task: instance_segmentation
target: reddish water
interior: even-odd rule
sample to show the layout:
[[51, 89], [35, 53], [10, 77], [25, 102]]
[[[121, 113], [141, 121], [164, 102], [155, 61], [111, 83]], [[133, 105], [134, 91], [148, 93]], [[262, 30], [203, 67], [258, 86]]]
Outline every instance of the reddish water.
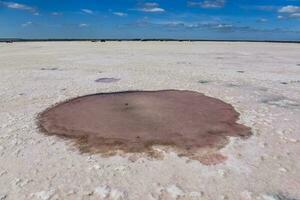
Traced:
[[39, 121], [41, 129], [46, 133], [50, 135], [56, 135], [72, 139], [78, 144], [82, 152], [89, 152], [114, 153], [120, 150], [123, 152], [143, 152], [151, 154], [153, 153], [152, 145], [159, 145], [170, 146], [182, 155], [198, 160], [205, 159], [205, 164], [209, 164], [208, 161], [212, 159], [213, 164], [219, 163], [214, 159], [223, 161], [225, 157], [217, 154], [213, 153], [211, 158], [205, 154], [201, 153], [197, 157], [197, 152], [202, 149], [209, 153], [211, 148], [215, 150], [227, 145], [228, 136], [237, 137], [248, 137], [251, 133], [249, 127], [236, 123], [239, 115], [230, 104], [225, 103], [220, 100], [206, 96], [200, 93], [189, 91], [165, 90], [163, 91], [140, 91], [109, 93], [97, 94], [75, 98], [57, 105], [45, 111], [39, 115]]

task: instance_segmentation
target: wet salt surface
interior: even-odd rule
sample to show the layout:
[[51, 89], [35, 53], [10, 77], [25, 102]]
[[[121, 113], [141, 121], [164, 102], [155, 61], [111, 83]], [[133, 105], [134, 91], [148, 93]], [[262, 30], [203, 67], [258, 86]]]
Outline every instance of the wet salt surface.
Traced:
[[161, 91], [135, 91], [97, 94], [80, 97], [64, 102], [46, 110], [39, 115], [39, 124], [43, 132], [49, 135], [54, 135], [61, 136], [66, 139], [72, 139], [77, 145], [82, 152], [96, 153], [100, 153], [108, 155], [113, 155], [118, 152], [141, 153], [145, 153], [150, 156], [158, 157], [159, 152], [151, 147], [158, 145], [172, 147], [179, 155], [188, 157], [197, 160], [207, 165], [212, 165], [220, 163], [226, 160], [226, 156], [220, 154], [216, 151], [225, 146], [228, 141], [228, 136], [245, 138], [251, 135], [250, 128], [236, 123], [239, 115], [231, 105], [225, 103], [220, 100], [208, 97], [200, 93], [189, 91], [167, 90]]

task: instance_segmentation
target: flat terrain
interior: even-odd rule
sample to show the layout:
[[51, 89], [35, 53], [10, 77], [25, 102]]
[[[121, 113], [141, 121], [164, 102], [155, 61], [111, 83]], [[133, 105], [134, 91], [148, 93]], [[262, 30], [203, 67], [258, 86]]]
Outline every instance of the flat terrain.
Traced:
[[[167, 200], [171, 199], [190, 200], [300, 200], [300, 44], [262, 43], [192, 42], [108, 42], [104, 43], [80, 42], [33, 42], [27, 43], [0, 44], [0, 200], [25, 200], [30, 199], [53, 200], [58, 199], [69, 200], [108, 200], [112, 199], [145, 200]], [[53, 136], [46, 136], [40, 132], [36, 123], [36, 116], [50, 106], [67, 99], [88, 94], [129, 90], [163, 90], [175, 89], [197, 91], [231, 104], [240, 114], [240, 123], [252, 128], [253, 135], [247, 139], [231, 138], [229, 144], [219, 151], [228, 159], [224, 162], [213, 166], [204, 165], [197, 161], [182, 157], [171, 151], [166, 151], [160, 147], [164, 155], [160, 160], [140, 155], [102, 157], [100, 154], [83, 154], [69, 141]]]

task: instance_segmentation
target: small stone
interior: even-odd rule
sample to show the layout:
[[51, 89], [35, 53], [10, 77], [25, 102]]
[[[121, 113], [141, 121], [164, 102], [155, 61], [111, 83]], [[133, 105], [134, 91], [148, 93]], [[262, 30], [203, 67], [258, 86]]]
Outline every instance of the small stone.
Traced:
[[20, 183], [20, 187], [24, 187], [25, 186], [31, 182], [33, 182], [33, 180], [31, 179], [27, 180], [29, 179], [25, 180]]
[[226, 176], [226, 172], [225, 171], [220, 169], [219, 171], [218, 169], [218, 173], [221, 177], [225, 177]]
[[153, 193], [152, 193], [148, 195], [148, 199], [151, 200], [157, 200], [158, 198], [157, 199]]
[[267, 147], [269, 145], [265, 142], [261, 143], [260, 142], [260, 146], [263, 148]]
[[260, 156], [260, 160], [263, 161], [265, 161], [266, 157], [264, 156]]
[[98, 170], [102, 167], [99, 165], [94, 165], [93, 168], [97, 170]]
[[282, 167], [283, 168], [279, 168], [280, 173], [281, 172], [285, 172], [284, 173], [288, 171], [287, 169]]
[[15, 185], [19, 185], [22, 181], [21, 179], [17, 178], [13, 180], [13, 184]]
[[93, 156], [88, 156], [87, 161], [89, 162], [93, 162], [94, 160]]
[[274, 196], [268, 195], [262, 195], [261, 198], [262, 196], [262, 200], [277, 200]]
[[6, 200], [8, 196], [7, 194], [4, 194], [0, 195], [0, 200]]
[[190, 192], [188, 196], [194, 198], [198, 198], [203, 196], [205, 194], [202, 192]]
[[128, 167], [126, 166], [119, 166], [117, 167], [116, 167], [113, 169], [115, 173], [120, 175], [124, 175], [128, 169]]
[[115, 167], [114, 170], [117, 171], [124, 171], [128, 168], [125, 166], [117, 166], [119, 167]]
[[8, 171], [4, 171], [0, 172], [0, 177], [8, 173], [6, 172]]
[[14, 153], [17, 158], [21, 152], [21, 149], [16, 149]]
[[85, 196], [91, 196], [95, 193], [92, 191], [86, 191], [82, 194]]
[[298, 143], [299, 141], [299, 140], [291, 138], [289, 138], [289, 141], [293, 143]]

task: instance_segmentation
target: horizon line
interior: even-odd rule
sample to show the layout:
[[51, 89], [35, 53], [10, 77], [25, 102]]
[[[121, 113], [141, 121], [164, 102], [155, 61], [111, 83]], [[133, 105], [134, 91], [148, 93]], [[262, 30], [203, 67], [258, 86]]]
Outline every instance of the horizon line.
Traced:
[[148, 41], [159, 41], [164, 42], [169, 41], [190, 42], [199, 42], [203, 41], [214, 42], [259, 42], [280, 43], [300, 43], [300, 40], [269, 40], [241, 39], [185, 39], [165, 38], [133, 38], [129, 39], [119, 38], [118, 39], [114, 38], [51, 38], [37, 39], [17, 38], [0, 38], [0, 43], [7, 42], [5, 43], [20, 42], [48, 42], [79, 41], [87, 41], [96, 42], [117, 41], [139, 41], [143, 42]]

